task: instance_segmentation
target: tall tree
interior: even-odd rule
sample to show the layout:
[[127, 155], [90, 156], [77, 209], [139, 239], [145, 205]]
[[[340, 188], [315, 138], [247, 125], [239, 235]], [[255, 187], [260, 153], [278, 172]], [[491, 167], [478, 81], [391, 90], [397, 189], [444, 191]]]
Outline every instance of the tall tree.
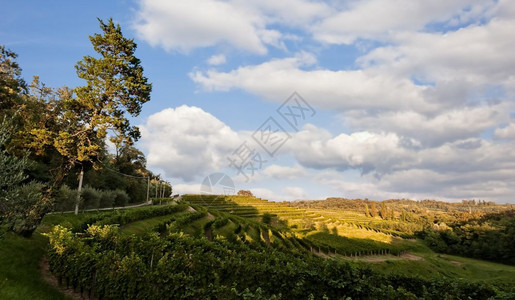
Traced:
[[382, 219], [386, 219], [387, 217], [387, 211], [386, 206], [384, 202], [381, 202], [381, 204], [380, 215]]
[[149, 100], [152, 87], [145, 76], [139, 59], [134, 56], [135, 51], [137, 46], [133, 39], [124, 38], [119, 25], [115, 25], [112, 19], [105, 23], [99, 19], [101, 29], [104, 34], [95, 34], [89, 37], [95, 51], [100, 54], [100, 58], [85, 56], [76, 66], [78, 77], [86, 80], [87, 84], [76, 89], [77, 99], [82, 109], [82, 119], [91, 129], [96, 131], [97, 136], [103, 139], [107, 137], [108, 133], [112, 134], [111, 140], [118, 149], [125, 144], [131, 145], [141, 136], [137, 126], [131, 126], [125, 115], [126, 113], [134, 117], [139, 115], [143, 104]]
[[371, 215], [372, 217], [376, 217], [377, 215], [376, 203], [374, 202], [372, 202], [371, 207]]
[[365, 204], [365, 216], [368, 217], [370, 216], [370, 212], [369, 209], [368, 204]]
[[[78, 77], [86, 80], [87, 85], [76, 88], [77, 100], [81, 108], [81, 119], [87, 125], [87, 129], [95, 131], [96, 137], [103, 140], [111, 133], [110, 140], [115, 144], [117, 151], [123, 146], [130, 146], [141, 136], [138, 127], [131, 125], [125, 114], [135, 117], [141, 112], [142, 104], [150, 100], [151, 85], [143, 74], [143, 69], [138, 58], [134, 54], [137, 46], [133, 39], [124, 38], [119, 25], [115, 25], [111, 18], [106, 24], [98, 18], [103, 34], [95, 34], [89, 37], [95, 51], [100, 54], [100, 58], [85, 56], [76, 66]], [[99, 146], [85, 139], [83, 145], [79, 149], [78, 157], [83, 157], [79, 161], [91, 161], [91, 156], [96, 156]], [[81, 170], [79, 184], [79, 190], [83, 174]], [[78, 199], [75, 212], [78, 212]]]
[[21, 77], [21, 69], [16, 60], [17, 54], [7, 49], [2, 45], [0, 45], [0, 112], [4, 115], [7, 113], [12, 114], [12, 109], [16, 107], [19, 103], [22, 95], [27, 91], [25, 82]]

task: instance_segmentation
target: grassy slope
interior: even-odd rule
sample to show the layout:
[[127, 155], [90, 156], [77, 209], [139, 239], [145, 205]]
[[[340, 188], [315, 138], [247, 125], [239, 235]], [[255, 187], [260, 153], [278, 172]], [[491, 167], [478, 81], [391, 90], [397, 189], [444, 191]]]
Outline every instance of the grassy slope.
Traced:
[[374, 270], [387, 274], [399, 274], [412, 276], [414, 275], [426, 278], [437, 277], [446, 277], [450, 278], [486, 282], [501, 287], [509, 287], [515, 285], [515, 267], [497, 263], [451, 255], [437, 254], [425, 246], [422, 241], [418, 241], [412, 253], [422, 259], [416, 260], [403, 259], [393, 256], [380, 256], [376, 263], [373, 256], [370, 260], [366, 258], [360, 259], [352, 259], [344, 258], [349, 261], [354, 265], [362, 267], [369, 267]]
[[24, 300], [29, 299], [48, 300], [61, 299], [67, 299], [58, 291], [43, 281], [39, 267], [39, 264], [44, 253], [44, 249], [47, 243], [46, 238], [39, 233], [35, 233], [33, 237], [28, 239], [8, 233], [0, 241], [0, 299]]

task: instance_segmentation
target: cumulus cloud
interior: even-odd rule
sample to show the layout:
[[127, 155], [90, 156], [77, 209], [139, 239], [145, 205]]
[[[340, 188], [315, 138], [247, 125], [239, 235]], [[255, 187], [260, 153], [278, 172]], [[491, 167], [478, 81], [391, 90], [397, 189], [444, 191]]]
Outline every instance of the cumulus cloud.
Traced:
[[256, 187], [258, 188], [250, 188], [253, 195], [259, 198], [275, 201], [288, 201], [295, 200], [306, 199], [308, 193], [302, 188], [294, 186], [288, 186], [280, 190], [280, 192], [275, 192], [270, 189], [266, 188]]
[[292, 179], [300, 177], [306, 175], [306, 171], [301, 167], [299, 165], [292, 167], [282, 166], [273, 164], [267, 167], [263, 170], [263, 174], [270, 177], [278, 179]]
[[478, 85], [483, 84], [499, 84], [506, 85], [514, 76], [512, 70], [515, 66], [515, 58], [511, 51], [515, 46], [515, 42], [512, 37], [515, 26], [513, 19], [494, 19], [485, 25], [472, 25], [446, 34], [421, 32], [402, 32], [394, 35], [395, 44], [377, 48], [357, 60], [364, 67], [375, 67], [404, 76], [415, 76], [422, 80], [434, 82], [454, 81], [458, 79]]
[[515, 140], [515, 123], [512, 123], [507, 126], [502, 128], [497, 128], [494, 133], [496, 137], [507, 139], [511, 139]]
[[365, 111], [357, 111], [344, 114], [342, 118], [344, 122], [359, 130], [383, 131], [394, 132], [402, 136], [420, 141], [422, 146], [427, 147], [434, 147], [450, 141], [458, 140], [480, 136], [483, 132], [500, 124], [508, 121], [510, 117], [510, 109], [513, 105], [509, 103], [503, 102], [490, 105], [480, 105], [469, 107], [455, 108], [443, 111], [435, 116], [429, 116], [412, 111], [392, 111], [379, 114], [371, 114]]
[[391, 1], [377, 0], [351, 2], [339, 12], [320, 21], [313, 29], [314, 39], [331, 44], [350, 44], [360, 38], [365, 39], [388, 40], [390, 33], [402, 31], [417, 31], [423, 29], [428, 23], [449, 22], [453, 25], [473, 20], [490, 8], [494, 7], [495, 1], [489, 1], [477, 0], [473, 1], [465, 0], [448, 1], [444, 0], [433, 1], [413, 0], [395, 0]]
[[[515, 7], [512, 1], [444, 1], [372, 0], [347, 2], [295, 0], [276, 1], [238, 0], [198, 0], [183, 2], [142, 0], [135, 29], [143, 40], [166, 49], [186, 52], [195, 48], [224, 45], [259, 55], [270, 54], [269, 46], [287, 50], [287, 38], [302, 39], [303, 43], [294, 51], [278, 58], [271, 56], [257, 62], [218, 69], [211, 67], [225, 63], [226, 57], [220, 53], [209, 58], [205, 69], [195, 69], [189, 75], [201, 90], [209, 92], [245, 91], [267, 100], [281, 102], [295, 90], [315, 108], [333, 110], [346, 132], [332, 132], [313, 125], [307, 125], [280, 149], [279, 156], [294, 157], [294, 167], [283, 166], [284, 161], [276, 161], [251, 180], [254, 187], [265, 179], [284, 180], [305, 178], [315, 170], [323, 174], [314, 180], [337, 193], [374, 198], [401, 197], [456, 199], [469, 197], [508, 200], [514, 191], [515, 156], [512, 152], [515, 133], [513, 119], [515, 88], [514, 23]], [[235, 131], [199, 108], [183, 106], [153, 114], [142, 128], [144, 145], [149, 149], [149, 165], [159, 166], [170, 176], [188, 181], [208, 171], [225, 165], [224, 159], [249, 133]], [[347, 44], [360, 49], [354, 62], [343, 68], [322, 66], [328, 61], [316, 57], [324, 54], [317, 47], [341, 47], [334, 44]], [[277, 193], [265, 188], [251, 189], [258, 196], [278, 200], [307, 197], [305, 189], [286, 185]], [[351, 179], [345, 176], [353, 172], [361, 175]]]
[[170, 1], [162, 0], [141, 0], [137, 20], [134, 27], [140, 38], [155, 46], [160, 46], [169, 51], [174, 50], [186, 52], [198, 47], [208, 47], [226, 43], [236, 48], [259, 54], [265, 54], [267, 49], [262, 38], [270, 33], [265, 27], [264, 20], [259, 16], [254, 15], [243, 7], [236, 6], [229, 2], [208, 0]]
[[230, 1], [207, 0], [172, 1], [160, 0], [140, 0], [136, 19], [133, 26], [139, 37], [154, 46], [159, 46], [169, 51], [173, 50], [187, 52], [200, 47], [210, 47], [225, 44], [238, 49], [261, 55], [267, 53], [267, 45], [285, 49], [282, 39], [291, 39], [291, 34], [284, 35], [279, 31], [269, 27], [276, 25], [283, 25], [297, 27], [306, 27], [316, 19], [330, 14], [332, 10], [327, 4], [304, 0], [264, 1], [253, 0], [249, 1], [234, 0]]
[[237, 133], [215, 117], [199, 108], [184, 105], [174, 109], [170, 108], [161, 111], [150, 116], [144, 125], [140, 126], [142, 137], [142, 146], [147, 149], [147, 162], [149, 166], [163, 169], [166, 177], [181, 178], [186, 181], [190, 181], [201, 176], [205, 176], [207, 172], [220, 169], [228, 164], [226, 158], [241, 142]]
[[214, 55], [210, 57], [207, 61], [208, 64], [213, 65], [220, 65], [225, 63], [226, 62], [226, 58], [225, 55], [221, 54], [217, 54], [219, 55]]
[[434, 106], [424, 100], [423, 93], [426, 87], [415, 85], [410, 79], [401, 79], [372, 71], [362, 70], [339, 71], [323, 70], [305, 70], [301, 68], [311, 66], [317, 61], [312, 54], [301, 52], [293, 57], [282, 59], [278, 59], [252, 66], [245, 66], [229, 72], [221, 72], [214, 70], [190, 72], [190, 77], [204, 89], [210, 91], [227, 91], [233, 89], [241, 89], [274, 101], [281, 101], [293, 91], [297, 91], [312, 104], [322, 108], [340, 110], [365, 108], [378, 109], [411, 109], [419, 111], [428, 111], [435, 110]]

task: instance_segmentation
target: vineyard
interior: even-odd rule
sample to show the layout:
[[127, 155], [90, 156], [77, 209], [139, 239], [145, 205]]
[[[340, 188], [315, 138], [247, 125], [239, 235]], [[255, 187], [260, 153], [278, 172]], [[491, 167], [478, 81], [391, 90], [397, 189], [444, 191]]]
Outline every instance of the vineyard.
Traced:
[[[396, 255], [411, 248], [413, 244], [400, 237], [412, 238], [412, 235], [385, 229], [381, 229], [370, 222], [366, 222], [363, 217], [351, 212], [337, 215], [330, 212], [301, 209], [284, 204], [247, 196], [184, 195], [182, 200], [193, 205], [200, 205], [213, 211], [235, 215], [250, 221], [260, 221], [266, 213], [271, 216], [271, 223], [277, 227], [285, 230], [302, 242], [309, 251], [330, 255], [358, 256], [368, 254], [377, 254], [390, 253]], [[272, 236], [279, 237], [285, 234], [277, 232]]]
[[[266, 299], [343, 299], [348, 297], [362, 299], [417, 299], [485, 299], [493, 297], [510, 298], [515, 269], [486, 264], [478, 268], [473, 267], [479, 262], [466, 262], [467, 271], [454, 263], [460, 258], [439, 258], [422, 243], [414, 239], [386, 233], [367, 226], [359, 216], [352, 212], [338, 215], [333, 211], [303, 209], [247, 196], [217, 196], [185, 195], [178, 199], [154, 199], [154, 205], [129, 209], [82, 213], [77, 216], [59, 213], [48, 215], [39, 231], [49, 239], [47, 254], [49, 270], [55, 277], [58, 285], [86, 298], [95, 297], [99, 299]], [[488, 284], [476, 277], [476, 272], [496, 277], [495, 285]], [[445, 273], [469, 276], [470, 280], [457, 280]], [[417, 261], [407, 260], [406, 256], [417, 257]], [[507, 275], [498, 277], [501, 269]], [[384, 259], [385, 263], [373, 263]]]

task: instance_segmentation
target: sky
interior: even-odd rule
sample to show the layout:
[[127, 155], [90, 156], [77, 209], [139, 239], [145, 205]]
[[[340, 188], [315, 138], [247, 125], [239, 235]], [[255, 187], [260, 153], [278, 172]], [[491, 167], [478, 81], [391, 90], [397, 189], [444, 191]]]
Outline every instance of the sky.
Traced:
[[199, 193], [203, 179], [214, 173], [226, 174], [233, 182], [235, 190], [251, 190], [256, 196], [277, 201], [334, 197], [382, 199], [400, 198], [454, 201], [477, 199], [515, 204], [515, 2], [507, 0], [428, 1], [416, 0], [315, 1], [301, 0], [224, 0], [2, 1], [3, 14], [0, 20], [0, 43], [19, 54], [18, 61], [27, 80], [36, 75], [50, 87], [84, 85], [76, 76], [74, 65], [85, 55], [95, 55], [87, 36], [100, 31], [97, 18], [106, 20], [111, 17], [120, 24], [125, 37], [134, 38], [138, 46], [136, 53], [153, 88], [151, 101], [144, 105], [142, 113], [130, 121], [140, 127], [142, 137], [136, 146], [146, 154], [148, 167], [172, 183], [175, 193]]

